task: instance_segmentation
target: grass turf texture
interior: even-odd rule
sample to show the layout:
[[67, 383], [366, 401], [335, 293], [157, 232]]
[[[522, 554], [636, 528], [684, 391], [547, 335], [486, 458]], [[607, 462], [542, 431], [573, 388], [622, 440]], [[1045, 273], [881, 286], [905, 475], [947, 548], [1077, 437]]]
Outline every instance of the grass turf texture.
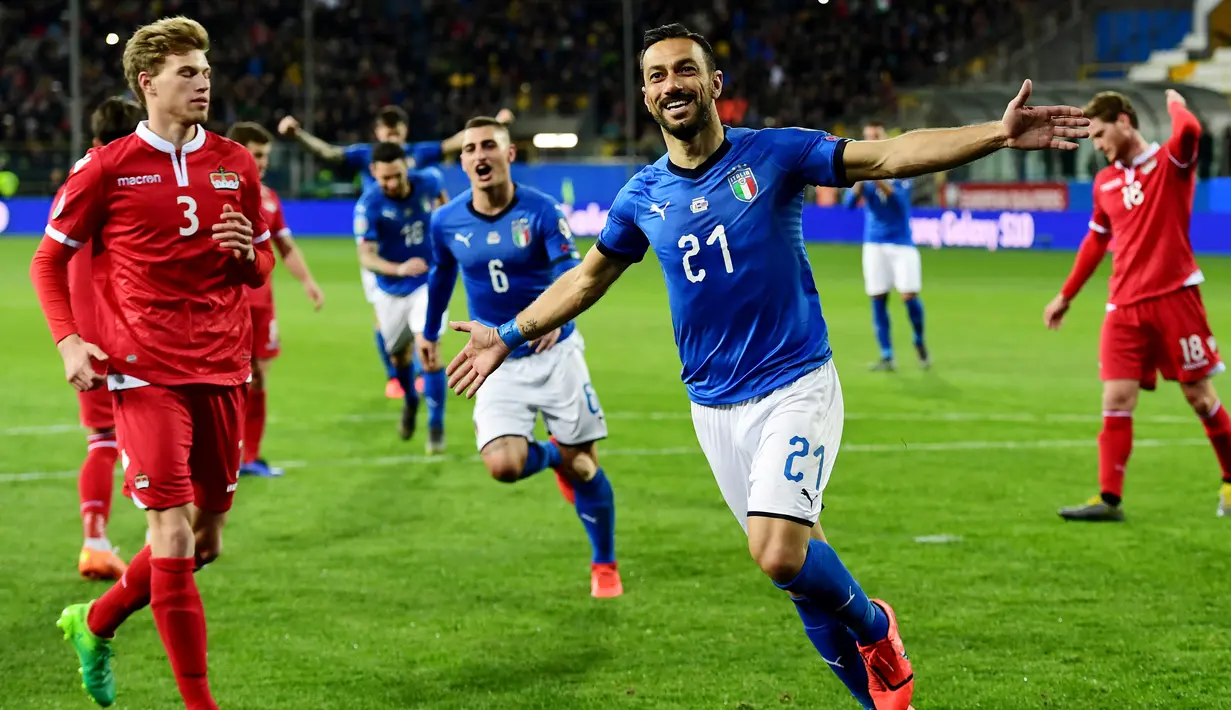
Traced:
[[[209, 618], [211, 685], [224, 708], [594, 708], [844, 708], [853, 703], [808, 644], [790, 603], [756, 569], [695, 443], [660, 272], [653, 262], [632, 268], [582, 323], [591, 373], [612, 429], [602, 457], [617, 493], [619, 556], [627, 595], [608, 602], [588, 597], [588, 548], [581, 526], [547, 474], [509, 487], [489, 480], [475, 457], [469, 402], [449, 399], [447, 457], [429, 462], [422, 455], [423, 433], [406, 446], [394, 434], [400, 403], [386, 400], [352, 247], [347, 241], [303, 240], [303, 247], [330, 300], [315, 314], [285, 270], [276, 271], [282, 353], [272, 372], [266, 458], [289, 466], [285, 479], [241, 481], [222, 559], [197, 577]], [[900, 371], [889, 375], [864, 371], [876, 354], [857, 247], [822, 247], [810, 251], [844, 386], [849, 420], [821, 522], [864, 589], [895, 604], [917, 675], [917, 708], [1229, 708], [1224, 670], [1231, 658], [1226, 598], [1228, 525], [1215, 517], [1218, 467], [1201, 428], [1173, 384], [1141, 399], [1126, 494], [1129, 523], [1120, 526], [1063, 524], [1054, 510], [1095, 493], [1099, 392], [1096, 350], [1106, 266], [1079, 300], [1060, 334], [1043, 330], [1040, 312], [1067, 272], [1071, 254], [925, 250], [927, 324], [936, 369], [922, 374], [914, 365], [906, 312], [896, 301], [891, 310]], [[74, 566], [80, 538], [73, 474], [85, 449], [74, 402], [25, 274], [34, 240], [0, 240], [0, 315], [3, 406], [0, 410], [0, 672], [3, 708], [85, 708], [74, 657], [53, 625], [62, 606], [101, 595], [106, 586], [79, 580]], [[142, 611], [116, 637], [119, 708], [176, 707], [179, 699], [149, 611]], [[1204, 258], [1214, 332], [1231, 334], [1231, 261]], [[129, 557], [142, 543], [144, 521], [117, 489], [110, 537]], [[449, 358], [462, 341], [451, 333], [442, 347]], [[960, 537], [946, 544], [921, 544], [916, 537]], [[459, 294], [450, 313], [466, 312]]]

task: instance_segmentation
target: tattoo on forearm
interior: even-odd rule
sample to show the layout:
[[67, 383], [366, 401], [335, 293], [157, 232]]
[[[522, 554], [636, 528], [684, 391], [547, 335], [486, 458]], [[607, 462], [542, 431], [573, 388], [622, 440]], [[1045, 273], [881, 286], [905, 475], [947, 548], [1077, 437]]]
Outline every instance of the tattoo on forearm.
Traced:
[[539, 326], [538, 321], [534, 319], [529, 319], [525, 324], [523, 328], [523, 334], [529, 337], [533, 337], [537, 332]]

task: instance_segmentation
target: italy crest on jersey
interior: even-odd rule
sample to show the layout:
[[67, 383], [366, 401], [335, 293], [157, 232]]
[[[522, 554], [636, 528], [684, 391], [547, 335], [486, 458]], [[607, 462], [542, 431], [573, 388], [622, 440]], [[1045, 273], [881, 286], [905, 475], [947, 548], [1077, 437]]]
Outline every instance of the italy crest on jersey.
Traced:
[[727, 180], [735, 197], [742, 202], [751, 202], [759, 191], [759, 186], [751, 168], [746, 166], [741, 166], [728, 176]]
[[513, 221], [511, 225], [513, 242], [518, 248], [523, 248], [529, 245], [531, 241], [531, 233], [528, 219], [522, 218]]

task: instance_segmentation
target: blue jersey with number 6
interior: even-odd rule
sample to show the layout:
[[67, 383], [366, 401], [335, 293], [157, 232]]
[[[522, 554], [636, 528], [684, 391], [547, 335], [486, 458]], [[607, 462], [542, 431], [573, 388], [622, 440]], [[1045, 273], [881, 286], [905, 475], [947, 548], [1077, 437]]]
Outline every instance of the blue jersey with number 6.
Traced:
[[[427, 234], [431, 214], [442, 188], [443, 178], [438, 169], [411, 171], [408, 177], [411, 187], [408, 196], [402, 199], [389, 198], [375, 182], [358, 200], [354, 209], [353, 231], [357, 242], [375, 242], [379, 257], [391, 262], [401, 263], [413, 258], [421, 258], [431, 264], [433, 255]], [[408, 295], [427, 282], [426, 274], [410, 277], [402, 277], [376, 273], [376, 281], [379, 288], [386, 293], [397, 296]]]
[[684, 380], [691, 400], [702, 405], [732, 404], [761, 396], [790, 383], [827, 362], [832, 357], [827, 330], [801, 232], [804, 185], [847, 186], [842, 156], [846, 140], [822, 131], [792, 128], [755, 130], [728, 127], [723, 145], [695, 170], [677, 167], [665, 156], [641, 171], [618, 193], [598, 242], [598, 249], [609, 258], [636, 263], [653, 247], [665, 277]]
[[[460, 267], [471, 319], [494, 328], [511, 319], [529, 305], [561, 275], [580, 261], [566, 217], [555, 199], [545, 193], [523, 185], [516, 185], [512, 202], [496, 216], [483, 215], [473, 209], [471, 189], [461, 193], [432, 216], [430, 234], [434, 252], [434, 264], [430, 277], [425, 336], [434, 335], [450, 298]], [[560, 341], [566, 339], [575, 329], [572, 321], [561, 327]], [[510, 354], [513, 359], [533, 352], [527, 343]]]

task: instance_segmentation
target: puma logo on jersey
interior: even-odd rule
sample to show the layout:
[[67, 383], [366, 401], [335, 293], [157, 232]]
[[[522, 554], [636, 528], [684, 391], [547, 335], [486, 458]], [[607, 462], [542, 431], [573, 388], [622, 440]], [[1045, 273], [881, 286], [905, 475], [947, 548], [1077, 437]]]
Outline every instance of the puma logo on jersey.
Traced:
[[134, 176], [120, 177], [116, 179], [117, 185], [121, 187], [130, 186], [161, 183], [161, 175], [154, 174]]
[[469, 233], [464, 235], [460, 233], [455, 233], [455, 240], [464, 244], [468, 249], [470, 246], [470, 240], [473, 233]]
[[670, 202], [668, 201], [661, 206], [653, 204], [651, 204], [650, 208], [652, 212], [658, 213], [662, 218], [665, 222], [665, 209], [669, 206]]
[[219, 190], [238, 190], [240, 186], [239, 176], [235, 173], [227, 171], [221, 165], [217, 172], [210, 173], [209, 178], [212, 185]]

